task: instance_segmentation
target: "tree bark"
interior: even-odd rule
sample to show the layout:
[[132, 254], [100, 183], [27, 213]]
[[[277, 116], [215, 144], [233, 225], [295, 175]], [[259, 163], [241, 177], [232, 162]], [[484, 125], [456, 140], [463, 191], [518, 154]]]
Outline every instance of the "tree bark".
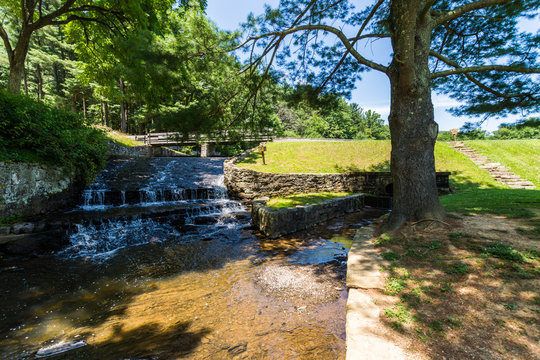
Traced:
[[86, 99], [84, 95], [83, 96], [82, 100], [83, 106], [83, 116], [85, 120], [87, 116], [87, 108]]
[[36, 69], [37, 87], [37, 94], [38, 100], [41, 100], [43, 97], [43, 78], [42, 76], [41, 67], [39, 63], [36, 65]]
[[24, 73], [24, 91], [26, 96], [28, 96], [28, 78], [26, 70], [26, 68], [25, 66]]
[[108, 102], [105, 102], [104, 105], [104, 118], [105, 124], [106, 126], [111, 127], [111, 125], [109, 119], [109, 113]]
[[431, 39], [429, 19], [418, 19], [421, 8], [418, 0], [392, 1], [390, 20], [396, 34], [392, 39], [394, 54], [388, 73], [391, 85], [391, 109], [389, 120], [392, 147], [391, 158], [391, 168], [393, 183], [393, 209], [386, 226], [386, 230], [396, 230], [406, 221], [428, 219], [443, 219], [445, 213], [439, 201], [436, 183], [434, 148], [438, 132], [438, 126], [434, 119], [434, 111], [431, 99], [431, 91], [428, 62]]
[[[20, 93], [21, 86], [24, 76], [24, 67], [26, 56], [28, 49], [28, 45], [26, 48], [17, 46], [15, 51], [10, 58], [10, 69], [8, 81], [8, 90], [12, 93]], [[25, 50], [23, 55], [22, 52], [23, 50]]]
[[121, 123], [121, 132], [126, 133], [127, 131], [127, 110], [124, 98], [125, 98], [125, 86], [123, 78], [119, 78], [119, 84], [120, 90], [123, 94], [123, 98], [120, 103]]

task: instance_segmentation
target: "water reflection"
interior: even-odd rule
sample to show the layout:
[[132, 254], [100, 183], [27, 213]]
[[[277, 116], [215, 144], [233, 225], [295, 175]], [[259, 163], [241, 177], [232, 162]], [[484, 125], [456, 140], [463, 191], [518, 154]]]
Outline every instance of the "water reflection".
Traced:
[[[346, 293], [344, 281], [347, 246], [356, 229], [378, 213], [360, 213], [276, 240], [265, 239], [249, 229], [249, 217], [244, 212], [234, 210], [204, 219], [195, 217], [190, 221], [156, 221], [175, 228], [168, 233], [178, 232], [177, 236], [163, 236], [160, 241], [142, 241], [128, 238], [126, 246], [115, 248], [114, 254], [99, 261], [91, 254], [83, 256], [53, 256], [23, 259], [2, 258], [0, 275], [2, 306], [0, 310], [0, 357], [7, 359], [33, 359], [39, 349], [64, 341], [86, 341], [87, 345], [53, 357], [57, 359], [124, 359], [128, 358], [163, 359], [181, 358], [198, 359], [260, 358], [271, 359], [343, 359], [345, 354], [345, 319]], [[133, 240], [139, 246], [127, 246]]]

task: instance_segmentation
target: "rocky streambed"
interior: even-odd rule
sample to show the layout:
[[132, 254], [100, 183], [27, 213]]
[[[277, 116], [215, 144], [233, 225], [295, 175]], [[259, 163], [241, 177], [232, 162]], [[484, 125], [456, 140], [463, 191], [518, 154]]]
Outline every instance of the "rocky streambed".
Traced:
[[[121, 160], [111, 164], [94, 185], [89, 188], [79, 208], [65, 214], [72, 222], [66, 233], [68, 245], [52, 254], [22, 258], [3, 252], [0, 262], [0, 292], [3, 303], [0, 309], [0, 357], [7, 359], [32, 359], [37, 356], [58, 359], [114, 359], [137, 358], [161, 359], [180, 358], [200, 359], [257, 358], [341, 359], [345, 357], [346, 254], [355, 231], [380, 213], [355, 213], [344, 219], [325, 223], [306, 231], [272, 240], [266, 238], [251, 229], [249, 213], [242, 203], [228, 199], [222, 183], [222, 159], [164, 159]], [[135, 195], [121, 196], [135, 190], [140, 191], [139, 201]], [[213, 189], [196, 195], [199, 189]], [[107, 203], [107, 192], [113, 200]], [[170, 196], [187, 193], [191, 196]]]

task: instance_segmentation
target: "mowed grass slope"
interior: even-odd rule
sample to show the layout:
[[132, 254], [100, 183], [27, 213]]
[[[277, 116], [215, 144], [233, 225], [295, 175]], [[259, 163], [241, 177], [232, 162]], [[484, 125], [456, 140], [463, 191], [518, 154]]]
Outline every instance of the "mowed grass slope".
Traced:
[[[352, 171], [390, 171], [390, 152], [391, 148], [390, 141], [385, 140], [373, 141], [323, 142], [316, 141], [310, 142], [272, 142], [267, 144], [267, 150], [265, 154], [266, 165], [263, 165], [261, 152], [255, 151], [237, 165], [242, 167], [264, 172], [279, 173], [340, 173]], [[435, 148], [436, 166], [436, 171], [450, 171], [453, 175], [451, 179], [458, 190], [473, 187], [487, 188], [492, 187], [504, 187], [489, 176], [487, 172], [481, 170], [470, 160], [464, 155], [458, 152], [445, 143], [437, 143]]]
[[242, 167], [264, 172], [279, 173], [339, 173], [351, 171], [383, 171], [389, 169], [390, 153], [390, 141], [368, 141], [326, 142], [320, 141], [298, 142], [271, 142], [267, 144], [267, 149], [265, 153], [266, 165], [262, 165], [262, 157], [259, 151], [254, 152], [238, 165]]
[[497, 140], [483, 141], [479, 140], [473, 141], [466, 141], [465, 143], [482, 155], [487, 156], [490, 160], [497, 162], [506, 167], [519, 176], [534, 183], [537, 188], [540, 188], [540, 173], [539, 169], [540, 159], [540, 139], [532, 140]]
[[[268, 143], [265, 154], [267, 165], [263, 165], [261, 153], [256, 151], [238, 165], [239, 166], [265, 172], [286, 173], [338, 173], [350, 171], [389, 171], [390, 141], [356, 141], [352, 142], [286, 142]], [[503, 214], [514, 217], [531, 217], [535, 215], [531, 209], [540, 209], [540, 190], [514, 190], [497, 182], [485, 171], [479, 168], [468, 158], [451, 147], [448, 143], [438, 142], [435, 147], [436, 171], [451, 171], [450, 181], [455, 193], [441, 197], [441, 202], [447, 210], [463, 213], [488, 213]], [[535, 155], [527, 151], [520, 153], [519, 149], [527, 149], [532, 142], [517, 140], [506, 154], [503, 146], [496, 146], [501, 158], [512, 158], [514, 163], [524, 163]], [[540, 162], [536, 161], [527, 164], [528, 173], [540, 174]], [[492, 147], [491, 141], [480, 141], [477, 143], [489, 143], [485, 146]]]

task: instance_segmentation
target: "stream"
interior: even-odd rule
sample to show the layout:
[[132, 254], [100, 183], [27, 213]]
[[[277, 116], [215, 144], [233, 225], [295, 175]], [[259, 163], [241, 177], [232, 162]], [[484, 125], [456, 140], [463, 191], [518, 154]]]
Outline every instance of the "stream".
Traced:
[[24, 258], [7, 256], [0, 258], [0, 290], [2, 302], [0, 309], [0, 359], [177, 359], [345, 359], [346, 257], [356, 230], [382, 213], [374, 210], [356, 213], [280, 239], [269, 240], [251, 228], [249, 211], [245, 204], [228, 198], [223, 182], [223, 159], [213, 158], [111, 159], [106, 168], [83, 194], [80, 206], [65, 214], [72, 223], [68, 230], [69, 246], [59, 252], [45, 256]]

